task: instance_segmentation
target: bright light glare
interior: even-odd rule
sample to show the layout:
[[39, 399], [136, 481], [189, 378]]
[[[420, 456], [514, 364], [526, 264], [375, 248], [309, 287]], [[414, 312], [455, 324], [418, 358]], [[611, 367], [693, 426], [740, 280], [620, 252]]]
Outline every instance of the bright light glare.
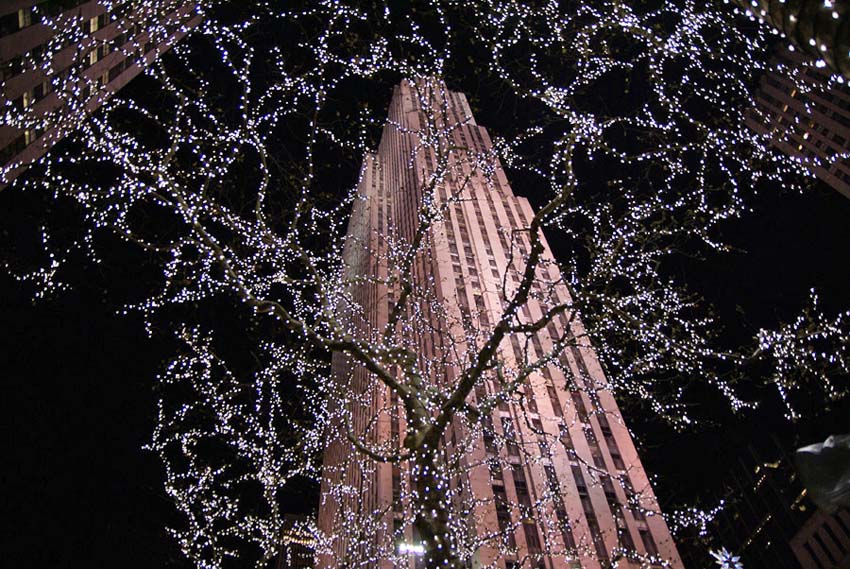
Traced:
[[404, 554], [405, 553], [416, 555], [423, 555], [425, 552], [425, 547], [421, 544], [415, 544], [401, 543], [398, 548], [400, 553]]

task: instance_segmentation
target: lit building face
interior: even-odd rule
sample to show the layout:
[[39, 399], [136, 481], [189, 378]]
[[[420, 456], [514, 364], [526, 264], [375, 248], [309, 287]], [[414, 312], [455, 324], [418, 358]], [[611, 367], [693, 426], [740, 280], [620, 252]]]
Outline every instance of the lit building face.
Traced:
[[[436, 415], [450, 393], [468, 377], [500, 326], [509, 321], [509, 332], [498, 343], [466, 399], [467, 407], [453, 417], [439, 441], [433, 464], [448, 506], [434, 515], [446, 517], [447, 541], [469, 567], [538, 568], [682, 565], [632, 441], [581, 324], [569, 311], [570, 295], [542, 233], [530, 234], [534, 212], [525, 198], [514, 196], [485, 129], [476, 124], [464, 95], [446, 90], [440, 82], [403, 83], [395, 90], [378, 152], [365, 159], [343, 254], [350, 284], [348, 302], [336, 309], [346, 315], [354, 333], [381, 343], [392, 342], [416, 355], [416, 361], [387, 367], [400, 385], [427, 384], [418, 391], [422, 404]], [[325, 451], [319, 526], [330, 537], [331, 551], [319, 556], [320, 567], [421, 566], [427, 553], [415, 524], [432, 489], [422, 483], [421, 466], [403, 455], [418, 426], [411, 423], [404, 394], [376, 379], [374, 373], [334, 356], [335, 381], [336, 427]], [[370, 458], [350, 442], [353, 437], [366, 447], [402, 457], [384, 462]], [[529, 257], [541, 258], [530, 278], [525, 278]], [[528, 299], [510, 308], [525, 286]], [[411, 260], [408, 274], [398, 274], [406, 259]], [[403, 311], [395, 309], [402, 297], [409, 298]]]

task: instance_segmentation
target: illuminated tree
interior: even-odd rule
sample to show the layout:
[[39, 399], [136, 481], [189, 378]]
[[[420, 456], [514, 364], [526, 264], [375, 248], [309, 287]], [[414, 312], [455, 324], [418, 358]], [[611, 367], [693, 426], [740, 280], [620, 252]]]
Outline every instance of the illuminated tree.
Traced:
[[850, 3], [845, 0], [806, 0], [794, 2], [787, 2], [783, 0], [761, 0], [755, 1], [735, 0], [747, 11], [766, 21], [778, 29], [798, 47], [815, 59], [821, 59], [834, 71], [843, 75], [845, 79], [850, 79]]
[[[747, 131], [742, 120], [755, 76], [767, 67], [768, 28], [752, 28], [725, 7], [687, 1], [627, 4], [613, 1], [537, 6], [496, 0], [468, 5], [428, 1], [405, 9], [366, 9], [328, 1], [297, 11], [264, 4], [243, 15], [239, 6], [202, 7], [206, 22], [167, 61], [148, 70], [161, 102], [118, 97], [80, 129], [74, 149], [55, 153], [13, 191], [47, 191], [76, 203], [88, 226], [80, 238], [64, 244], [45, 228], [46, 266], [18, 275], [50, 291], [61, 287], [62, 266], [80, 252], [97, 259], [94, 243], [107, 228], [161, 262], [162, 280], [146, 299], [125, 309], [143, 313], [151, 329], [168, 324], [185, 347], [160, 374], [162, 398], [151, 447], [163, 459], [168, 491], [187, 522], [173, 532], [187, 556], [203, 567], [221, 567], [225, 560], [254, 550], [258, 567], [276, 554], [282, 522], [278, 496], [296, 476], [319, 477], [319, 454], [330, 431], [350, 423], [350, 406], [368, 403], [369, 389], [355, 390], [333, 379], [328, 353], [369, 370], [369, 388], [379, 385], [399, 400], [408, 426], [402, 447], [349, 437], [364, 458], [408, 464], [424, 490], [410, 489], [411, 519], [424, 539], [429, 567], [460, 567], [475, 546], [448, 482], [461, 466], [438, 457], [446, 427], [453, 420], [466, 424], [470, 449], [486, 432], [488, 412], [505, 399], [525, 404], [526, 377], [574, 346], [594, 345], [606, 370], [609, 384], [581, 386], [590, 394], [602, 386], [635, 409], [649, 410], [678, 429], [693, 422], [682, 399], [691, 384], [714, 386], [736, 411], [756, 404], [737, 395], [734, 385], [758, 367], [777, 386], [793, 415], [795, 389], [820, 389], [828, 399], [844, 395], [848, 364], [847, 313], [831, 319], [818, 310], [815, 296], [799, 318], [735, 350], [716, 342], [719, 325], [704, 301], [662, 270], [670, 258], [727, 249], [716, 231], [719, 223], [742, 216], [761, 180], [797, 179], [804, 165], [771, 152], [767, 140]], [[358, 199], [354, 182], [342, 192], [334, 157], [358, 159], [371, 149], [376, 126], [384, 125], [385, 109], [369, 107], [357, 90], [409, 78], [435, 89], [478, 72], [494, 80], [494, 91], [540, 110], [536, 120], [495, 141], [496, 156], [482, 155], [446, 144], [450, 124], [424, 94], [425, 127], [414, 134], [435, 161], [413, 238], [389, 240], [379, 252], [398, 270], [380, 283], [397, 291], [388, 325], [379, 331], [362, 325], [363, 301], [351, 292], [370, 278], [341, 265], [346, 222]], [[451, 173], [452, 157], [482, 175], [492, 174], [497, 158], [512, 172], [545, 185], [546, 202], [516, 235], [516, 286], [503, 286], [504, 312], [497, 323], [456, 322], [462, 337], [446, 333], [445, 351], [422, 358], [417, 353], [416, 331], [429, 324], [426, 309], [451, 324], [452, 312], [408, 270], [428, 248], [428, 237], [449, 212], [429, 198]], [[542, 278], [541, 234], [545, 229], [575, 253], [560, 268], [572, 296], [536, 322], [520, 316], [531, 297], [549, 294], [553, 285]], [[249, 366], [235, 364], [223, 353], [221, 337], [231, 333], [197, 317], [197, 306], [232, 303], [259, 335]], [[563, 336], [547, 354], [530, 353], [511, 365], [498, 348], [512, 338], [526, 347], [535, 333], [558, 317], [583, 322], [582, 334]], [[367, 547], [382, 518], [369, 511], [353, 523], [348, 538]], [[452, 390], [434, 388], [428, 370], [450, 361], [460, 368]], [[472, 404], [469, 400], [486, 376], [499, 390]], [[77, 165], [97, 165], [95, 179], [74, 174]], [[375, 551], [363, 566], [394, 552]], [[282, 44], [261, 43], [273, 31]], [[695, 513], [678, 524], [704, 519]], [[451, 199], [464, 199], [462, 185]]]

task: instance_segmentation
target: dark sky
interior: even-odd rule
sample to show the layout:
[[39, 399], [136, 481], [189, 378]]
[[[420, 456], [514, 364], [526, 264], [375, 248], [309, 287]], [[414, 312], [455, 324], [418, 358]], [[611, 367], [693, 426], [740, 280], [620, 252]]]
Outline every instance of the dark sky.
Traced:
[[[156, 410], [155, 375], [173, 347], [162, 337], [147, 338], [137, 316], [117, 316], [114, 309], [131, 296], [152, 268], [123, 245], [107, 241], [107, 263], [97, 266], [83, 264], [69, 272], [73, 290], [34, 305], [31, 301], [32, 290], [0, 274], [0, 369], [4, 378], [2, 404], [4, 514], [12, 529], [5, 531], [2, 558], [7, 565], [23, 569], [31, 567], [188, 567], [163, 526], [180, 522], [162, 487], [162, 468], [154, 455], [142, 450], [151, 433]], [[790, 194], [778, 188], [764, 188], [752, 216], [723, 228], [729, 238], [743, 252], [674, 268], [717, 306], [732, 335], [742, 336], [797, 311], [811, 286], [819, 288], [828, 310], [845, 308], [850, 282], [850, 201], [820, 183], [804, 195]], [[720, 485], [733, 457], [752, 441], [763, 445], [766, 435], [773, 432], [791, 447], [824, 439], [828, 434], [850, 431], [850, 416], [846, 404], [827, 416], [809, 410], [811, 419], [795, 426], [782, 418], [782, 410], [770, 388], [754, 391], [768, 402], [761, 411], [734, 418], [708, 393], [702, 412], [710, 421], [705, 428], [682, 436], [638, 417], [626, 417], [645, 446], [645, 468], [661, 477], [656, 488], [663, 505], [687, 505]], [[4, 243], [32, 237], [32, 229], [42, 222], [47, 202], [40, 196], [21, 195], [12, 188], [0, 192], [0, 234]], [[478, 122], [499, 132], [512, 122], [523, 122], [528, 111], [505, 98], [485, 99], [490, 87], [479, 77], [448, 86], [469, 92]], [[388, 77], [364, 96], [385, 105], [396, 77]], [[538, 203], [541, 198], [534, 185], [514, 182], [514, 191]], [[341, 163], [351, 180], [356, 172], [356, 163]], [[63, 223], [62, 211], [51, 214], [54, 223]], [[558, 251], [558, 234], [551, 233], [550, 242]]]
[[96, 282], [78, 284], [73, 291], [56, 300], [31, 306], [28, 293], [3, 278], [0, 287], [0, 323], [3, 349], [0, 358], [4, 379], [2, 404], [4, 512], [10, 529], [4, 533], [4, 562], [17, 567], [150, 567], [183, 566], [171, 563], [179, 554], [162, 527], [174, 521], [174, 511], [163, 490], [161, 468], [155, 455], [140, 449], [149, 439], [155, 415], [154, 377], [164, 353], [156, 341], [147, 339], [137, 318], [117, 317]]

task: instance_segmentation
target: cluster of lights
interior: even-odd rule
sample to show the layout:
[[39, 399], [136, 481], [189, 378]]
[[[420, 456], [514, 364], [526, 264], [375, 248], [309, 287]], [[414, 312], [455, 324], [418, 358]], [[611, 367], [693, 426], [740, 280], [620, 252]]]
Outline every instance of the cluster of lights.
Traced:
[[731, 553], [725, 548], [711, 551], [710, 554], [714, 559], [719, 569], [744, 569], [744, 566], [740, 559], [740, 557]]
[[[218, 568], [240, 553], [239, 543], [260, 551], [259, 567], [278, 552], [285, 521], [277, 500], [294, 476], [323, 479], [322, 508], [338, 508], [340, 524], [330, 529], [306, 522], [298, 531], [315, 538], [318, 553], [339, 564], [373, 568], [381, 558], [401, 563], [414, 554], [431, 566], [459, 567], [484, 547], [506, 556], [519, 552], [500, 532], [485, 532], [494, 499], [474, 493], [468, 473], [488, 467], [479, 441], [490, 436], [502, 448], [512, 444], [511, 435], [486, 421], [504, 400], [524, 422], [533, 425], [526, 389], [569, 348], [596, 349], [608, 373], [577, 389], [592, 401], [597, 391], [640, 402], [678, 429], [693, 424], [683, 400], [686, 381], [711, 383], [736, 411], [750, 407], [733, 389], [736, 367], [756, 357], [773, 364], [775, 382], [793, 414], [791, 391], [815, 381], [834, 399], [848, 373], [850, 313], [829, 320], [814, 302], [791, 324], [759, 334], [757, 352], [729, 352], [714, 343], [718, 322], [684, 285], [662, 275], [661, 264], [681, 252], [725, 251], [716, 226], [744, 214], [759, 180], [797, 180], [805, 165], [772, 152], [767, 138], [746, 130], [742, 115], [752, 77], [766, 69], [768, 27], [745, 35], [731, 10], [672, 0], [650, 11], [612, 1], [531, 7], [504, 0], [487, 0], [465, 7], [433, 1], [426, 22], [385, 9], [381, 14], [329, 0], [300, 11], [280, 11], [270, 3], [258, 3], [246, 21], [225, 24], [201, 1], [195, 9], [206, 18], [193, 34], [207, 39], [225, 81], [235, 86], [232, 109], [218, 109], [217, 83], [195, 71], [191, 45], [173, 50], [185, 74], [176, 77], [160, 64], [146, 69], [175, 107], [167, 112], [115, 95], [97, 116], [81, 122], [76, 140], [85, 147], [44, 158], [44, 175], [18, 184], [76, 200], [90, 225], [83, 238], [56, 249], [44, 232], [49, 263], [20, 277], [55, 292], [61, 265], [80, 251], [97, 260], [92, 242], [106, 228], [162, 259], [161, 286], [143, 301], [125, 308], [143, 313], [150, 329], [171, 307], [189, 307], [212, 298], [236, 298], [259, 322], [278, 326], [255, 350], [256, 370], [240, 377], [215, 350], [215, 332], [177, 321], [173, 327], [184, 348], [159, 377], [162, 397], [150, 449], [162, 457], [168, 491], [187, 523], [171, 531], [186, 554], [201, 567]], [[548, 184], [550, 200], [525, 228], [502, 232], [511, 256], [494, 294], [505, 308], [498, 321], [481, 324], [482, 310], [459, 313], [456, 297], [437, 296], [435, 278], [426, 271], [473, 182], [505, 175], [497, 161]], [[457, 39], [470, 32], [487, 48], [486, 67], [518, 96], [544, 105], [553, 126], [534, 126], [484, 149], [463, 149], [450, 142], [471, 117], [451, 118], [442, 76], [457, 53]], [[366, 160], [357, 184], [334, 206], [318, 207], [317, 152], [324, 145], [366, 153], [369, 130], [383, 122], [385, 136], [414, 141], [402, 160], [414, 169], [426, 154], [433, 163], [407, 229], [385, 195], [386, 231], [369, 233], [378, 206], [365, 200], [361, 188], [384, 169], [379, 153]], [[353, 130], [325, 120], [322, 114], [351, 78], [375, 79], [387, 74], [415, 78], [421, 125], [361, 109]], [[589, 532], [577, 534], [575, 548], [551, 541], [564, 528], [546, 512], [558, 494], [552, 489], [528, 504], [513, 504], [509, 530], [521, 534], [523, 519], [532, 518], [542, 527], [545, 554], [571, 560], [599, 554]], [[582, 99], [597, 81], [644, 73], [640, 104], [625, 112], [595, 107]], [[317, 32], [297, 45], [311, 57], [295, 62], [282, 49], [258, 50], [249, 43], [256, 27], [270, 23]], [[387, 504], [363, 499], [378, 492], [369, 481], [386, 471], [386, 463], [401, 465], [402, 526], [395, 527]], [[64, 175], [67, 164], [101, 162], [119, 166], [117, 178], [106, 188]], [[152, 147], [114, 123], [117, 112], [131, 113], [156, 124], [169, 143]], [[178, 229], [166, 240], [136, 225], [134, 211], [154, 207], [168, 212]], [[542, 245], [541, 228], [551, 228], [583, 252], [558, 269]], [[570, 329], [548, 353], [533, 355], [532, 336], [560, 315], [568, 315]], [[249, 161], [257, 178], [247, 204], [227, 189]], [[296, 131], [303, 145], [293, 163], [282, 164], [273, 146]], [[716, 513], [693, 509], [676, 513], [670, 525], [706, 527]], [[608, 472], [574, 449], [571, 455], [599, 486]], [[537, 443], [520, 449], [525, 464], [541, 468], [548, 459]], [[531, 305], [560, 307], [536, 322], [521, 314]], [[350, 47], [350, 30], [369, 24], [379, 31]], [[7, 107], [6, 124], [27, 125], [34, 115]], [[610, 551], [650, 564], [667, 560], [618, 547]], [[298, 393], [306, 408], [296, 419], [282, 393]], [[382, 438], [377, 424], [400, 423], [397, 438]], [[375, 303], [387, 303], [391, 316], [379, 322]], [[510, 336], [516, 338], [524, 357], [512, 360]], [[90, 39], [73, 36], [69, 43], [88, 50]], [[257, 69], [275, 69], [274, 78], [257, 80]], [[636, 144], [621, 141], [620, 132], [639, 133]], [[565, 75], [551, 63], [553, 56], [571, 68]], [[581, 430], [579, 417], [568, 417], [568, 427]], [[587, 191], [601, 177], [607, 190]], [[411, 544], [412, 526], [424, 535]], [[569, 286], [568, 300], [552, 300]], [[333, 352], [333, 365], [316, 355]], [[281, 217], [281, 194], [290, 197]], [[629, 475], [617, 475], [625, 492]], [[707, 119], [694, 108], [712, 110]]]

